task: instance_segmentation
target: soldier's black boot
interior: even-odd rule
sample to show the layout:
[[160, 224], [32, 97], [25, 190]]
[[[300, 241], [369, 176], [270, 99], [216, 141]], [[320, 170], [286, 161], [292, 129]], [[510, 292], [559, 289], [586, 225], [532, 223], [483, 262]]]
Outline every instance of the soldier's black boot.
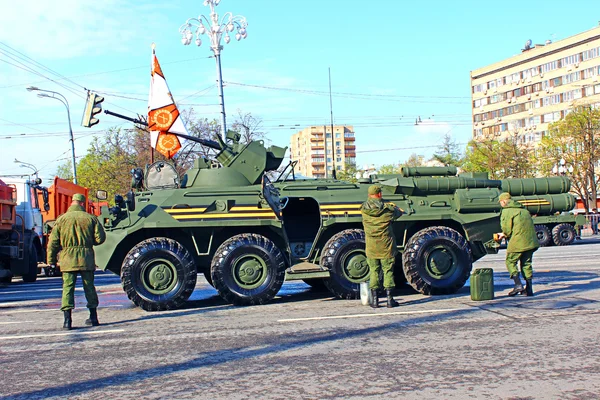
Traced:
[[534, 294], [533, 292], [532, 281], [531, 279], [526, 279], [526, 296], [533, 296]]
[[523, 286], [521, 282], [520, 278], [518, 274], [515, 274], [512, 278], [514, 281], [514, 287], [508, 294], [509, 297], [511, 297], [524, 293], [526, 289]]
[[371, 301], [370, 306], [373, 308], [378, 308], [379, 306], [378, 289], [371, 289]]
[[100, 324], [98, 320], [97, 311], [97, 309], [95, 308], [90, 308], [89, 310], [90, 314], [90, 318], [85, 321], [85, 325], [88, 326], [99, 326]]
[[399, 303], [395, 301], [392, 295], [392, 291], [391, 289], [387, 289], [386, 291], [387, 295], [387, 308], [391, 308], [399, 306]]
[[63, 313], [64, 314], [64, 318], [63, 329], [67, 330], [71, 330], [72, 328], [72, 311], [70, 310], [64, 310]]

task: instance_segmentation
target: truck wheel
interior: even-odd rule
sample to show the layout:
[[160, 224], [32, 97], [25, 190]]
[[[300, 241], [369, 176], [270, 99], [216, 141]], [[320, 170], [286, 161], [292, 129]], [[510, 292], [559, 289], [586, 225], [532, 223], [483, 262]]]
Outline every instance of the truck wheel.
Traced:
[[320, 261], [320, 265], [329, 269], [330, 273], [330, 277], [325, 279], [324, 283], [332, 294], [341, 299], [356, 299], [360, 298], [360, 283], [368, 280], [369, 274], [369, 267], [367, 263], [365, 251], [365, 235], [363, 230], [357, 229], [349, 229], [340, 232], [329, 239], [324, 248]]
[[453, 229], [446, 227], [437, 226], [421, 230], [411, 237], [406, 246], [403, 255], [403, 267], [408, 283], [418, 292], [427, 295], [452, 294], [462, 288], [469, 277], [472, 267], [472, 254], [468, 243], [460, 233]]
[[37, 264], [38, 262], [37, 252], [34, 246], [32, 245], [29, 250], [28, 263], [29, 261], [28, 268], [28, 274], [23, 274], [22, 279], [25, 282], [34, 282], [37, 280], [38, 270]]
[[547, 226], [543, 225], [535, 225], [536, 232], [539, 243], [541, 247], [549, 246], [553, 244], [552, 237], [550, 230]]
[[552, 230], [552, 238], [555, 245], [560, 246], [564, 246], [569, 245], [575, 240], [576, 234], [574, 227], [567, 223], [563, 223], [555, 226]]
[[130, 250], [124, 260], [121, 270], [121, 279], [124, 290], [131, 301], [146, 311], [156, 311], [179, 308], [190, 297], [196, 285], [197, 273], [196, 267], [190, 254], [180, 243], [172, 239], [163, 237], [156, 237], [142, 241]]
[[282, 287], [285, 277], [285, 271], [286, 267], [283, 255], [279, 248], [269, 239], [259, 234], [239, 234], [229, 239], [219, 246], [212, 260], [211, 275], [214, 287], [225, 300], [235, 305], [253, 305], [264, 304], [272, 300]]

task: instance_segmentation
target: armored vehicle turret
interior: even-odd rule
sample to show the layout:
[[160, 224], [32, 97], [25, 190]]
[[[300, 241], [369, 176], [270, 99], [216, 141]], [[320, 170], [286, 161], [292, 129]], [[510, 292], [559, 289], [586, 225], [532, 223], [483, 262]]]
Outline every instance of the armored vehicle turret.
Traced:
[[292, 161], [282, 173], [276, 174], [287, 149], [275, 146], [266, 147], [261, 140], [242, 145], [237, 134], [228, 133], [228, 141], [206, 142], [218, 151], [216, 161], [200, 158], [181, 179], [167, 162], [158, 162], [135, 174], [133, 185], [138, 191], [115, 197], [116, 207], [102, 209], [101, 219], [107, 231], [107, 241], [95, 250], [98, 267], [120, 274], [125, 291], [134, 303], [147, 310], [162, 310], [181, 306], [195, 289], [197, 273], [202, 273], [226, 301], [238, 305], [261, 304], [272, 300], [286, 279], [302, 279], [312, 285], [323, 284], [338, 298], [358, 298], [359, 283], [368, 279], [360, 206], [366, 200], [368, 186], [376, 182], [382, 186], [384, 200], [394, 203], [405, 212], [393, 225], [399, 252], [395, 268], [398, 281], [406, 278], [413, 288], [423, 294], [450, 294], [462, 288], [469, 276], [473, 262], [490, 253], [496, 253], [498, 245], [493, 241], [493, 233], [500, 231], [498, 198], [503, 182], [482, 177], [457, 177], [455, 168], [403, 169], [402, 174], [373, 176], [355, 183], [333, 180], [295, 179]]

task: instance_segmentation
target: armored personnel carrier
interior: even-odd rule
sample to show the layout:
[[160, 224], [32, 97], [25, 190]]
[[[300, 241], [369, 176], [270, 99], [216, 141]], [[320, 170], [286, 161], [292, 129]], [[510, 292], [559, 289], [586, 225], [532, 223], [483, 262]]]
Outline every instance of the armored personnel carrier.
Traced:
[[238, 305], [263, 304], [273, 299], [286, 279], [302, 279], [313, 284], [321, 282], [338, 298], [358, 298], [359, 283], [368, 279], [360, 206], [367, 197], [368, 186], [375, 183], [381, 184], [385, 201], [392, 201], [406, 213], [393, 224], [400, 252], [396, 265], [398, 280], [405, 278], [415, 290], [426, 295], [454, 293], [465, 285], [474, 262], [487, 254], [496, 253], [498, 245], [493, 240], [493, 233], [499, 232], [499, 196], [503, 182], [480, 177], [458, 177], [454, 167], [405, 169], [399, 175], [378, 175], [352, 183], [335, 180], [294, 179], [294, 161], [278, 174], [286, 149], [275, 146], [265, 147], [262, 141], [239, 144], [239, 135], [229, 131], [226, 141], [213, 142], [187, 137], [217, 150], [216, 161], [200, 157], [180, 180], [174, 168], [165, 162], [158, 162], [135, 172], [132, 186], [136, 189], [125, 196], [115, 195], [115, 207], [102, 209], [100, 218], [107, 232], [106, 242], [95, 250], [98, 267], [120, 275], [125, 292], [134, 303], [146, 310], [162, 310], [180, 307], [195, 289], [197, 273], [202, 273], [226, 301]]

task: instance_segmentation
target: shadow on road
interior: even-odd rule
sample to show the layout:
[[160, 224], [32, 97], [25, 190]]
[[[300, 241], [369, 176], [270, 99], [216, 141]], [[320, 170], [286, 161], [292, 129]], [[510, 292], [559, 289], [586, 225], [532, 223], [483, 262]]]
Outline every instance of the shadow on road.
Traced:
[[323, 343], [328, 343], [365, 336], [372, 336], [377, 333], [381, 334], [389, 331], [395, 336], [400, 335], [407, 326], [413, 327], [418, 324], [454, 318], [466, 314], [475, 312], [479, 309], [474, 308], [443, 313], [439, 313], [435, 315], [416, 317], [400, 322], [389, 323], [381, 326], [346, 330], [342, 332], [336, 329], [307, 338], [303, 335], [300, 339], [287, 334], [274, 338], [270, 337], [261, 342], [253, 340], [251, 346], [245, 347], [240, 347], [200, 353], [195, 357], [188, 361], [180, 363], [165, 364], [136, 371], [120, 373], [100, 378], [66, 384], [47, 389], [35, 390], [5, 397], [13, 399], [26, 398], [69, 397], [81, 395], [92, 391], [134, 383], [149, 379], [157, 378], [195, 369], [208, 368], [223, 364], [260, 357]]

